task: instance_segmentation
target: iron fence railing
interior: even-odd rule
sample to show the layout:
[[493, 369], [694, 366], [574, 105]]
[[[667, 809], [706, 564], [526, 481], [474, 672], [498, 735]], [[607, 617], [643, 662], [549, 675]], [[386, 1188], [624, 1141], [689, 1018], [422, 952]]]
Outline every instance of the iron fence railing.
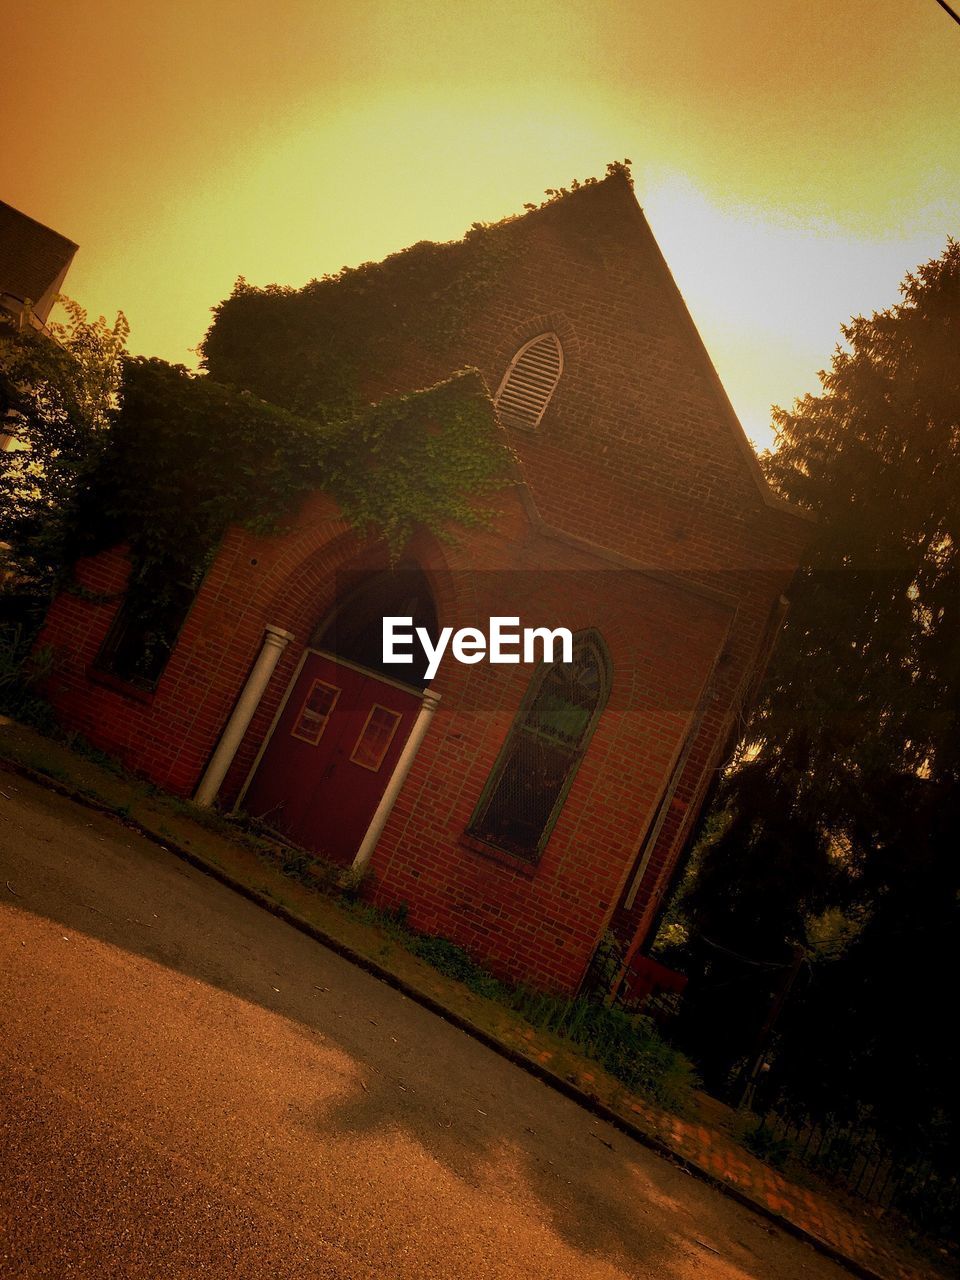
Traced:
[[772, 1107], [757, 1117], [756, 1127], [746, 1135], [748, 1143], [756, 1153], [786, 1168], [798, 1165], [872, 1205], [901, 1212], [924, 1231], [953, 1238], [960, 1215], [960, 1181], [955, 1173], [946, 1172], [925, 1156], [912, 1158], [897, 1155], [866, 1127], [834, 1121], [816, 1121], [809, 1117], [780, 1114]]

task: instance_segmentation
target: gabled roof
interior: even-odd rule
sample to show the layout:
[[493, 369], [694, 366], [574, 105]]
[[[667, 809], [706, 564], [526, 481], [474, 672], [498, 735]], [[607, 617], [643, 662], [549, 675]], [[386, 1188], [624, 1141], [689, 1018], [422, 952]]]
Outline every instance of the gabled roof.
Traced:
[[654, 265], [684, 332], [689, 356], [698, 365], [711, 389], [722, 420], [731, 434], [738, 452], [764, 505], [810, 523], [817, 522], [811, 513], [775, 493], [765, 477], [754, 449], [730, 400], [695, 322], [636, 196], [628, 164], [610, 164], [606, 178], [575, 185], [573, 189], [548, 192], [550, 199], [537, 207], [527, 206], [526, 214], [505, 219], [498, 225], [505, 227], [559, 213], [578, 220], [585, 234], [590, 234], [600, 221], [632, 223], [642, 240], [646, 259]]
[[78, 247], [75, 243], [0, 200], [0, 294], [9, 296], [17, 302], [39, 303], [61, 280]]
[[[217, 380], [251, 388], [258, 396], [314, 416], [327, 397], [343, 393], [345, 370], [372, 400], [389, 389], [394, 364], [405, 373], [410, 350], [419, 344], [440, 349], [456, 327], [461, 310], [482, 305], [483, 290], [498, 270], [509, 270], [510, 253], [541, 232], [565, 240], [571, 256], [592, 265], [605, 262], [603, 240], [628, 240], [658, 280], [669, 311], [673, 313], [692, 368], [702, 374], [720, 429], [728, 435], [751, 490], [764, 506], [807, 521], [811, 517], [773, 493], [638, 203], [626, 163], [608, 166], [608, 177], [549, 192], [547, 201], [491, 224], [475, 224], [461, 240], [443, 243], [421, 242], [375, 263], [366, 263], [308, 283], [303, 289], [249, 286], [241, 277], [231, 296], [219, 305], [203, 345], [205, 365]], [[421, 342], [426, 316], [437, 331]]]

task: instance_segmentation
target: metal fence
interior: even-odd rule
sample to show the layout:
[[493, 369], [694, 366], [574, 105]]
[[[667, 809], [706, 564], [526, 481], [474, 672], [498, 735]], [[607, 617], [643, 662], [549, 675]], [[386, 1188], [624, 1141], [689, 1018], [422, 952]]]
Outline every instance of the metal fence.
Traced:
[[946, 1173], [924, 1156], [913, 1159], [895, 1156], [868, 1128], [831, 1121], [817, 1122], [808, 1117], [795, 1118], [770, 1109], [758, 1116], [756, 1128], [746, 1138], [757, 1155], [783, 1167], [800, 1166], [867, 1203], [901, 1212], [924, 1231], [953, 1238], [960, 1218], [960, 1182], [955, 1174]]

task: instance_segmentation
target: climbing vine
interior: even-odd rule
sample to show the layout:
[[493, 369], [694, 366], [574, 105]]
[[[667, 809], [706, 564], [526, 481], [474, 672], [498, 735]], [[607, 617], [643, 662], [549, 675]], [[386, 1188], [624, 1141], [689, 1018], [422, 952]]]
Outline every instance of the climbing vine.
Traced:
[[468, 322], [511, 280], [511, 271], [524, 251], [524, 227], [529, 213], [553, 219], [559, 233], [588, 244], [605, 231], [603, 206], [592, 205], [589, 218], [567, 217], [561, 206], [577, 193], [610, 180], [630, 183], [629, 160], [608, 164], [606, 178], [572, 182], [570, 188], [548, 189], [544, 203], [524, 205], [526, 212], [490, 224], [474, 223], [460, 242], [420, 242], [377, 263], [369, 263], [312, 281], [301, 289], [272, 285], [259, 288], [239, 279], [232, 294], [214, 310], [214, 320], [201, 348], [204, 366], [219, 382], [250, 390], [266, 400], [312, 417], [335, 416], [412, 384], [435, 379], [437, 357], [444, 357], [447, 369], [469, 361], [470, 351], [457, 352]]
[[497, 286], [512, 258], [513, 245], [476, 223], [461, 241], [443, 244], [421, 242], [378, 263], [370, 263], [313, 281], [300, 290], [273, 285], [258, 289], [240, 278], [231, 296], [218, 306], [202, 348], [204, 367], [220, 382], [248, 390], [287, 409], [321, 419], [337, 417], [410, 384], [409, 372], [425, 359], [450, 351], [461, 331], [464, 316], [477, 308]]
[[406, 396], [390, 397], [359, 412], [319, 421], [307, 419], [158, 360], [135, 359], [125, 362], [121, 407], [112, 426], [110, 447], [77, 505], [73, 541], [76, 552], [90, 554], [121, 542], [128, 545], [133, 566], [128, 602], [143, 622], [163, 615], [185, 584], [197, 583], [226, 527], [238, 523], [261, 533], [279, 532], [305, 496], [320, 489], [336, 498], [347, 520], [361, 533], [383, 538], [396, 552], [419, 525], [446, 536], [451, 521], [468, 526], [486, 518], [483, 499], [515, 475], [514, 457], [498, 428], [489, 395], [479, 373], [467, 370], [431, 388]]

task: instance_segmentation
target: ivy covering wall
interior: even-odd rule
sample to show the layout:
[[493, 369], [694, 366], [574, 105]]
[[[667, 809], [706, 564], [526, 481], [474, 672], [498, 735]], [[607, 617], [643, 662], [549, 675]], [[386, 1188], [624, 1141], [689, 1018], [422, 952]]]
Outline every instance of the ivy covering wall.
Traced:
[[321, 489], [336, 499], [346, 519], [362, 534], [382, 538], [397, 552], [418, 526], [448, 537], [450, 523], [470, 526], [490, 516], [484, 499], [517, 476], [515, 458], [499, 427], [485, 384], [477, 371], [465, 370], [433, 387], [320, 421], [299, 416], [159, 360], [136, 359], [125, 363], [121, 407], [112, 426], [109, 450], [76, 505], [75, 550], [89, 554], [118, 543], [127, 543], [133, 566], [130, 595], [143, 615], [164, 611], [177, 584], [199, 579], [225, 529], [236, 523], [263, 533], [280, 531], [307, 495]]
[[402, 386], [402, 372], [422, 354], [448, 356], [465, 328], [465, 320], [481, 311], [510, 280], [511, 269], [529, 248], [527, 237], [532, 224], [550, 224], [551, 233], [575, 243], [577, 255], [589, 257], [606, 235], [622, 236], [622, 217], [594, 201], [587, 217], [577, 211], [576, 193], [606, 181], [632, 187], [628, 161], [609, 163], [606, 178], [572, 182], [570, 188], [548, 189], [544, 203], [524, 205], [525, 212], [491, 224], [474, 223], [461, 241], [445, 243], [421, 242], [384, 259], [313, 280], [301, 289], [271, 285], [261, 288], [239, 279], [232, 294], [215, 309], [213, 322], [201, 348], [204, 366], [219, 381], [252, 391], [271, 402], [316, 418], [341, 413]]
[[[489, 495], [518, 476], [515, 457], [499, 428], [486, 386], [477, 370], [460, 371], [434, 386], [407, 394], [402, 370], [425, 356], [444, 356], [434, 367], [447, 368], [468, 321], [508, 283], [519, 254], [528, 251], [523, 215], [491, 225], [475, 224], [460, 242], [419, 244], [385, 259], [312, 282], [300, 290], [239, 284], [218, 309], [202, 350], [207, 377], [157, 360], [124, 355], [125, 322], [90, 324], [79, 310], [53, 341], [6, 328], [0, 348], [0, 401], [21, 450], [0, 465], [0, 488], [9, 499], [3, 530], [14, 577], [39, 600], [64, 583], [74, 559], [124, 542], [133, 562], [127, 605], [149, 629], [150, 617], [168, 615], [171, 598], [199, 580], [227, 527], [237, 523], [262, 532], [279, 531], [308, 494], [321, 489], [337, 500], [347, 520], [364, 536], [383, 538], [396, 552], [418, 526], [446, 536], [452, 526], [485, 520]], [[579, 243], [603, 235], [602, 217], [570, 215], [566, 198], [598, 181], [547, 192], [545, 203], [524, 208]], [[627, 163], [610, 165], [606, 181], [630, 182]]]

